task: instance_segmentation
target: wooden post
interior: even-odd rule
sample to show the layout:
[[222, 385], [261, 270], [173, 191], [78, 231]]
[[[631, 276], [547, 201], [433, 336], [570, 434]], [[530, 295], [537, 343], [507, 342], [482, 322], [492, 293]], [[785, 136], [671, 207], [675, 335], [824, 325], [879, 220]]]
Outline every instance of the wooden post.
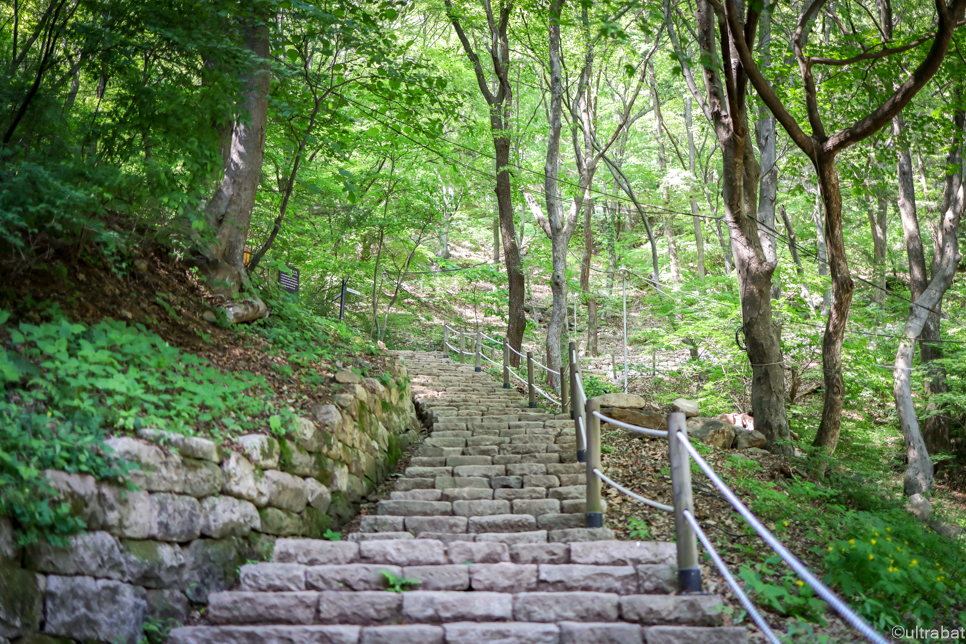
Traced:
[[580, 377], [579, 364], [576, 354], [576, 342], [571, 341], [569, 344], [570, 362], [570, 371], [572, 402], [570, 414], [575, 423], [577, 462], [586, 462], [586, 447], [583, 435], [580, 428], [581, 419], [584, 419], [585, 403], [582, 397], [577, 383]]
[[446, 323], [443, 323], [443, 347], [444, 357], [449, 358], [450, 352], [449, 354], [449, 349], [448, 345], [449, 341], [448, 332], [448, 327]]
[[503, 339], [503, 389], [511, 389], [509, 366], [509, 347], [505, 337]]
[[476, 337], [475, 365], [475, 372], [482, 372], [482, 330], [478, 327]]
[[462, 363], [464, 362], [465, 340], [465, 333], [460, 331], [460, 346], [459, 351], [460, 353], [459, 358], [459, 362]]
[[603, 515], [601, 501], [601, 481], [593, 471], [600, 468], [600, 420], [592, 413], [600, 410], [600, 398], [596, 397], [587, 400], [585, 408], [585, 422], [587, 426], [587, 452], [585, 526], [589, 528], [603, 528]]
[[678, 579], [679, 593], [702, 593], [701, 574], [698, 561], [696, 536], [692, 527], [683, 514], [686, 510], [694, 515], [693, 497], [691, 483], [690, 456], [677, 437], [680, 432], [687, 439], [687, 429], [685, 413], [674, 412], [668, 415], [667, 424], [669, 435], [669, 457], [671, 468], [672, 487], [675, 523], [675, 538], [677, 551]]
[[536, 394], [534, 386], [533, 365], [532, 352], [528, 351], [527, 354], [527, 375], [529, 399], [529, 408], [536, 408]]
[[561, 413], [562, 414], [568, 414], [571, 406], [569, 381], [570, 359], [569, 349], [566, 353], [565, 360], [561, 367], [560, 374]]

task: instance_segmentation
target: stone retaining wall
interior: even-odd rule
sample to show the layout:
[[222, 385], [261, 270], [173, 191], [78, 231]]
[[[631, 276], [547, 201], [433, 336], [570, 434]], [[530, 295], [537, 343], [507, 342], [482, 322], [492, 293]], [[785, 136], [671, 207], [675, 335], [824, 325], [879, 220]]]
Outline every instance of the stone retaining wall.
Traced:
[[344, 392], [334, 395], [334, 404], [315, 407], [312, 418], [298, 418], [285, 440], [254, 433], [220, 445], [208, 439], [141, 430], [137, 437], [117, 436], [108, 442], [121, 456], [140, 467], [129, 476], [134, 489], [82, 475], [50, 470], [46, 475], [87, 525], [89, 532], [71, 538], [69, 548], [55, 548], [44, 542], [17, 549], [9, 519], [0, 516], [0, 644], [51, 644], [54, 640], [39, 635], [98, 642], [138, 644], [146, 619], [184, 621], [192, 604], [206, 604], [209, 593], [229, 589], [236, 584], [239, 567], [248, 561], [270, 559], [276, 537], [300, 536], [317, 538], [353, 518], [357, 504], [391, 472], [399, 456], [415, 439], [418, 428], [404, 365], [393, 366], [391, 388], [372, 378], [362, 379], [347, 370], [337, 374]]

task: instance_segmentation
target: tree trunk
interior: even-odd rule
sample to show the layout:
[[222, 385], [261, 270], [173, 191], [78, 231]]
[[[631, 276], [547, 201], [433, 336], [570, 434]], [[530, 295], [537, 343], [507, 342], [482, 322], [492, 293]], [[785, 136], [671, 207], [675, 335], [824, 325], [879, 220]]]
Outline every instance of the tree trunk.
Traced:
[[795, 231], [789, 216], [784, 205], [780, 205], [780, 211], [785, 229], [789, 250], [796, 265], [798, 275], [804, 276], [804, 269], [798, 251], [797, 240]]
[[885, 304], [886, 290], [887, 231], [888, 200], [886, 196], [880, 193], [876, 198], [875, 208], [872, 207], [871, 199], [868, 214], [873, 240], [874, 283], [879, 287], [873, 294], [873, 301], [881, 305]]
[[597, 301], [590, 289], [590, 269], [593, 256], [593, 219], [594, 203], [592, 199], [585, 197], [584, 206], [584, 217], [583, 226], [584, 250], [581, 264], [580, 281], [581, 291], [588, 310], [588, 330], [587, 353], [591, 356], [596, 356], [598, 343], [597, 330]]
[[[821, 189], [819, 189], [819, 194], [816, 194], [815, 206], [812, 216], [816, 232], [816, 242], [818, 258], [818, 272], [819, 276], [826, 276], [829, 274], [828, 251], [825, 230], [825, 224], [823, 220], [823, 207]], [[822, 307], [820, 313], [822, 317], [827, 316], [831, 302], [831, 291], [829, 287], [824, 290]]]
[[[668, 181], [668, 172], [666, 152], [663, 139], [663, 121], [660, 100], [657, 87], [656, 77], [653, 66], [649, 66], [649, 79], [652, 97], [654, 116], [654, 135], [658, 153], [658, 159], [659, 175], [664, 206], [667, 210], [670, 204], [670, 185]], [[677, 248], [675, 243], [673, 225], [669, 217], [665, 213], [662, 217], [662, 226], [666, 242], [668, 246], [670, 283], [677, 284], [681, 281]]]
[[[213, 291], [228, 298], [236, 298], [243, 289], [249, 289], [250, 282], [244, 263], [244, 251], [262, 168], [267, 125], [268, 97], [271, 75], [267, 60], [270, 54], [268, 26], [262, 21], [251, 20], [244, 26], [243, 35], [247, 46], [259, 61], [245, 79], [240, 112], [236, 116], [231, 132], [230, 153], [219, 185], [206, 207], [208, 228], [214, 231], [215, 239], [207, 248], [201, 249], [198, 264]], [[244, 302], [229, 306], [226, 310], [229, 321], [238, 323], [267, 316], [267, 308], [258, 296], [250, 292]]]
[[[775, 217], [778, 181], [776, 143], [776, 119], [763, 103], [759, 108], [758, 120], [756, 124], [756, 136], [760, 157], [761, 174], [757, 217], [760, 224], [759, 234], [766, 261], [778, 263], [775, 233]], [[762, 10], [759, 20], [759, 47], [761, 68], [770, 67], [771, 19], [771, 10]], [[778, 279], [773, 276], [772, 299], [780, 298], [781, 287]]]
[[822, 416], [814, 445], [825, 447], [830, 455], [834, 453], [841, 432], [841, 414], [844, 404], [844, 383], [841, 354], [848, 314], [855, 285], [850, 276], [845, 250], [842, 204], [838, 173], [835, 163], [834, 155], [818, 151], [814, 160], [826, 216], [826, 239], [832, 283], [832, 294], [828, 320], [823, 339], [823, 360], [825, 395]]
[[[698, 276], [703, 279], [706, 275], [704, 243], [702, 229], [702, 221], [699, 214], [695, 192], [692, 185], [690, 202], [696, 245], [696, 260]], [[698, 178], [695, 172], [696, 162], [696, 153], [692, 125], [692, 97], [688, 96], [685, 99], [685, 123], [688, 141], [689, 163], [689, 171], [694, 182]]]
[[500, 222], [499, 218], [495, 218], [492, 226], [493, 242], [493, 262], [499, 265], [500, 259]]
[[893, 391], [907, 452], [907, 469], [904, 476], [904, 492], [909, 495], [925, 492], [932, 488], [933, 468], [928, 449], [920, 430], [911, 393], [911, 374], [915, 345], [929, 318], [939, 306], [946, 290], [951, 286], [961, 257], [958, 246], [958, 228], [964, 205], [964, 190], [960, 168], [962, 137], [966, 114], [961, 110], [956, 110], [954, 139], [948, 158], [946, 179], [940, 224], [936, 244], [937, 250], [933, 265], [932, 279], [920, 296], [914, 299], [915, 304], [911, 305], [902, 340], [896, 353]]
[[[526, 322], [524, 308], [525, 285], [521, 258], [515, 235], [511, 185], [509, 168], [510, 156], [510, 139], [509, 132], [505, 130], [500, 138], [494, 137], [494, 142], [497, 172], [496, 190], [500, 219], [500, 229], [503, 246], [504, 258], [508, 276], [508, 323], [506, 335], [508, 344], [516, 351], [521, 351]], [[519, 367], [521, 357], [511, 350], [510, 361], [512, 366]]]

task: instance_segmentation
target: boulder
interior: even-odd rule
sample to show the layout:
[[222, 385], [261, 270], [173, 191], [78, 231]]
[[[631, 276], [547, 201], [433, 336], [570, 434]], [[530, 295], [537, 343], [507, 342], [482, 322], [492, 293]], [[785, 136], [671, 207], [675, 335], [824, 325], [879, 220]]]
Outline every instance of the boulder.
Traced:
[[99, 504], [103, 512], [103, 528], [117, 536], [136, 539], [144, 539], [151, 536], [153, 515], [149, 493], [145, 491], [134, 491], [118, 485], [110, 483], [101, 482], [98, 486], [98, 493]]
[[964, 534], [964, 529], [957, 525], [944, 523], [937, 520], [930, 520], [928, 523], [929, 527], [937, 533], [950, 539], [956, 540]]
[[208, 537], [223, 538], [230, 536], [247, 536], [253, 529], [258, 530], [260, 526], [260, 519], [256, 508], [251, 502], [228, 496], [206, 497], [201, 502], [201, 513], [202, 517], [201, 534]]
[[100, 501], [98, 484], [94, 477], [88, 474], [70, 473], [58, 470], [45, 470], [44, 474], [51, 487], [56, 490], [62, 500], [69, 504], [71, 515], [84, 521], [88, 529], [96, 530], [102, 527], [104, 520], [104, 513]]
[[88, 533], [73, 535], [68, 540], [68, 545], [64, 547], [55, 547], [43, 540], [27, 547], [26, 558], [26, 568], [40, 572], [61, 575], [79, 575], [127, 581], [125, 558], [117, 538], [106, 532], [97, 531]]
[[150, 494], [150, 510], [151, 528], [149, 536], [162, 541], [184, 542], [196, 539], [200, 536], [200, 531], [202, 519], [200, 505], [197, 499], [187, 496], [164, 493]]
[[607, 393], [600, 397], [601, 408], [606, 407], [632, 409], [644, 409], [648, 406], [645, 399], [639, 395], [622, 393]]
[[688, 435], [693, 440], [698, 440], [706, 444], [725, 449], [730, 448], [734, 441], [736, 433], [735, 428], [729, 424], [713, 418], [696, 417], [688, 419], [687, 424]]
[[308, 505], [321, 513], [325, 513], [328, 509], [331, 502], [331, 494], [328, 488], [315, 479], [307, 476], [304, 481]]
[[22, 551], [17, 545], [12, 523], [8, 517], [0, 516], [0, 566], [7, 564], [15, 565], [19, 564]]
[[188, 584], [185, 591], [189, 599], [193, 602], [207, 604], [209, 594], [229, 589], [235, 586], [238, 580], [238, 571], [248, 558], [248, 553], [239, 539], [199, 539], [190, 543], [183, 551], [188, 572]]
[[928, 521], [932, 511], [931, 503], [922, 495], [917, 493], [908, 497], [904, 508], [922, 521]]
[[148, 617], [154, 621], [165, 625], [178, 624], [184, 624], [187, 620], [189, 609], [189, 600], [182, 591], [173, 589], [165, 589], [163, 590], [148, 590], [146, 594]]
[[287, 473], [276, 470], [265, 470], [264, 479], [268, 492], [268, 504], [273, 507], [298, 513], [305, 509], [307, 502], [307, 494], [303, 480]]
[[120, 457], [132, 463], [135, 467], [129, 472], [128, 479], [143, 490], [163, 492], [181, 492], [183, 488], [184, 468], [181, 457], [174, 453], [167, 453], [155, 444], [126, 436], [116, 436], [104, 442]]
[[699, 411], [698, 402], [691, 400], [682, 398], [678, 398], [672, 402], [672, 411], [677, 412], [683, 412], [687, 418], [696, 417], [699, 415]]
[[268, 500], [268, 494], [261, 475], [247, 458], [231, 450], [226, 456], [221, 465], [223, 474], [223, 486], [222, 491], [226, 494], [249, 501], [259, 507], [266, 505]]
[[145, 589], [112, 580], [96, 579], [89, 577], [65, 577], [52, 575], [47, 579], [45, 633], [80, 640], [132, 644], [137, 644], [141, 639], [144, 619], [147, 612], [147, 599]]
[[217, 463], [221, 463], [221, 449], [217, 444], [210, 440], [195, 436], [189, 436], [152, 428], [143, 428], [137, 431], [138, 437], [158, 444], [176, 449], [181, 456]]
[[732, 426], [736, 432], [736, 437], [734, 443], [734, 449], [763, 448], [767, 445], [767, 440], [764, 434], [754, 430], [748, 430], [736, 426]]
[[341, 413], [336, 406], [331, 404], [323, 405], [316, 404], [312, 408], [313, 413], [316, 422], [322, 431], [330, 434], [334, 432], [334, 428], [341, 423], [342, 419]]
[[280, 453], [278, 441], [273, 437], [261, 434], [252, 434], [239, 437], [237, 441], [242, 448], [246, 456], [254, 465], [263, 469], [278, 469]]
[[326, 457], [318, 453], [310, 453], [297, 442], [284, 439], [280, 439], [279, 443], [282, 456], [280, 466], [283, 471], [296, 476], [306, 477], [306, 476], [324, 480], [325, 476]]
[[259, 510], [260, 522], [259, 531], [265, 534], [280, 536], [300, 536], [303, 525], [302, 518], [297, 514], [284, 510], [272, 507], [267, 507]]
[[602, 414], [620, 421], [636, 425], [642, 427], [660, 430], [666, 429], [666, 419], [665, 415], [658, 412], [633, 409], [607, 407], [600, 410]]
[[179, 545], [152, 541], [130, 540], [121, 540], [121, 547], [126, 569], [126, 581], [136, 585], [148, 588], [181, 588], [185, 587], [186, 563], [182, 550]]
[[35, 633], [39, 628], [44, 612], [44, 599], [45, 577], [25, 569], [0, 565], [0, 637], [14, 638]]
[[348, 369], [342, 369], [334, 374], [335, 381], [341, 384], [358, 384], [362, 383], [362, 378], [354, 372]]
[[303, 417], [295, 417], [293, 421], [291, 434], [299, 446], [311, 453], [318, 452], [325, 444], [324, 437], [313, 421]]
[[223, 476], [221, 468], [215, 463], [210, 461], [191, 458], [183, 458], [183, 467], [184, 477], [181, 484], [181, 492], [190, 496], [201, 498], [217, 494], [221, 491], [223, 484]]

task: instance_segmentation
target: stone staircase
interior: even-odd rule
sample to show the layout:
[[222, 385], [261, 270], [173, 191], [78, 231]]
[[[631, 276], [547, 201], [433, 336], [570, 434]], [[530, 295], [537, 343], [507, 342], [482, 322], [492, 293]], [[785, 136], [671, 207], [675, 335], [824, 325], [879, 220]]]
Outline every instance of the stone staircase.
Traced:
[[585, 465], [576, 463], [573, 422], [567, 417], [529, 408], [523, 397], [487, 376], [435, 353], [401, 352], [412, 377], [417, 410], [432, 429], [392, 492], [346, 541], [278, 539], [272, 563], [248, 564], [241, 569], [239, 590], [210, 595], [204, 625], [176, 629], [168, 644], [474, 644], [493, 642], [508, 644], [730, 644], [748, 641], [746, 629], [721, 626], [721, 598], [709, 595], [676, 596], [675, 546], [670, 543], [615, 541], [609, 528], [584, 528]]

